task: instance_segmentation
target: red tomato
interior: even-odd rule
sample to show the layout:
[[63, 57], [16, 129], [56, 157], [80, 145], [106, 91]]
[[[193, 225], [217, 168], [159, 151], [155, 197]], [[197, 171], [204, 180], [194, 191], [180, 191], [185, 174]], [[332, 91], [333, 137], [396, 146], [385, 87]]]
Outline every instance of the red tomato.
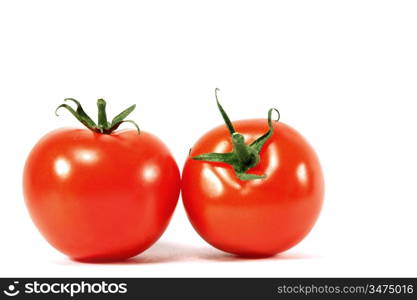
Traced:
[[[289, 126], [282, 123], [274, 122], [272, 135], [260, 152], [259, 164], [247, 172], [251, 174], [265, 174], [266, 178], [253, 180], [240, 180], [230, 165], [224, 163], [199, 161], [191, 157], [212, 152], [223, 153], [232, 151], [231, 138], [226, 126], [220, 126], [206, 133], [194, 146], [185, 164], [182, 179], [182, 198], [189, 218], [194, 228], [208, 243], [221, 250], [243, 256], [269, 256], [289, 249], [302, 240], [312, 228], [319, 214], [322, 205], [324, 190], [323, 177], [319, 161], [313, 149], [301, 135]], [[268, 122], [264, 119], [234, 121], [236, 131], [243, 135], [248, 145], [268, 131]]]
[[46, 135], [34, 147], [27, 160], [24, 171], [24, 194], [31, 217], [40, 231], [50, 244], [73, 259], [86, 261], [103, 260], [117, 260], [129, 258], [145, 250], [159, 238], [167, 226], [177, 203], [180, 189], [180, 177], [178, 167], [167, 147], [156, 137], [148, 133], [131, 130], [102, 134], [86, 129], [60, 129]]

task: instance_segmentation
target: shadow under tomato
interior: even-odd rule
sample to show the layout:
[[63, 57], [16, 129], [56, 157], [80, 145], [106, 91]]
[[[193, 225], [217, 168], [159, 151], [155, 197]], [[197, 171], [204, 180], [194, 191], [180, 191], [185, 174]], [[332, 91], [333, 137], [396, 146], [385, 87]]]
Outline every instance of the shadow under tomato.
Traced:
[[210, 255], [219, 251], [208, 246], [203, 248], [200, 248], [187, 245], [160, 241], [147, 250], [136, 256], [128, 259], [112, 261], [113, 260], [87, 260], [89, 261], [69, 259], [70, 261], [83, 264], [95, 264], [118, 265], [128, 265], [147, 264], [170, 263], [184, 261], [189, 261], [198, 260], [200, 256], [207, 254]]
[[203, 247], [199, 247], [169, 242], [160, 241], [147, 250], [139, 255], [126, 260], [118, 261], [100, 260], [102, 261], [85, 261], [69, 260], [73, 262], [85, 264], [125, 265], [153, 264], [166, 263], [171, 263], [185, 261], [206, 261], [229, 262], [246, 262], [255, 261], [278, 260], [290, 260], [311, 259], [318, 258], [315, 256], [288, 252], [266, 257], [244, 257], [220, 251], [208, 245]]
[[227, 253], [218, 251], [219, 253], [212, 254], [208, 254], [201, 257], [202, 259], [215, 261], [230, 262], [237, 262], [248, 261], [246, 262], [255, 261], [265, 261], [286, 260], [294, 260], [311, 259], [320, 258], [313, 255], [308, 255], [296, 253], [282, 253], [270, 256], [241, 256]]

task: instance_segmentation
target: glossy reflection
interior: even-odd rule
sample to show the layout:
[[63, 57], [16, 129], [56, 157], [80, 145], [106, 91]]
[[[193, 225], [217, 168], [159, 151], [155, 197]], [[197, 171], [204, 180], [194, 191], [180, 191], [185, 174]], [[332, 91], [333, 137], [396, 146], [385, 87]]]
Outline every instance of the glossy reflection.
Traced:
[[307, 180], [308, 180], [306, 167], [305, 163], [300, 163], [297, 168], [296, 174], [298, 179], [300, 183], [305, 184], [303, 185], [307, 184]]
[[155, 165], [148, 165], [144, 167], [141, 173], [142, 174], [141, 178], [147, 182], [151, 183], [156, 181], [160, 173], [160, 172], [159, 168]]
[[75, 156], [78, 161], [86, 163], [93, 163], [97, 161], [99, 159], [97, 151], [92, 150], [88, 149], [79, 149], [75, 151]]
[[70, 164], [68, 160], [64, 158], [58, 158], [54, 163], [54, 168], [55, 172], [58, 176], [59, 177], [63, 179], [67, 178], [69, 176], [71, 169], [71, 168]]
[[[216, 173], [215, 172], [217, 171], [211, 168], [204, 168], [202, 174], [202, 180], [207, 184], [203, 185], [206, 193], [211, 197], [216, 197], [222, 194], [223, 190], [223, 185], [221, 181]], [[221, 171], [220, 169], [219, 172]]]

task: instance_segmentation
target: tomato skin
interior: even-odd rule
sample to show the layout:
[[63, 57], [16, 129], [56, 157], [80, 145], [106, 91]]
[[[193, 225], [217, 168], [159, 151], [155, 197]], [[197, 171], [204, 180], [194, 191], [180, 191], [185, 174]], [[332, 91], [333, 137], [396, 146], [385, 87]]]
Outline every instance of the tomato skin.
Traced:
[[[267, 174], [265, 179], [245, 181], [238, 180], [231, 166], [223, 163], [206, 162], [194, 160], [190, 157], [205, 153], [218, 152], [230, 152], [232, 148], [229, 132], [224, 124], [204, 134], [194, 146], [184, 166], [182, 178], [182, 198], [189, 219], [196, 230], [208, 243], [221, 250], [243, 256], [271, 256], [291, 248], [303, 239], [312, 228], [321, 210], [324, 193], [324, 181], [319, 161], [313, 149], [301, 135], [283, 122], [274, 123], [274, 133], [264, 146], [260, 154], [260, 164], [247, 172], [260, 175]], [[268, 130], [267, 123], [264, 119], [233, 121], [236, 131], [243, 134], [248, 145]]]
[[157, 138], [149, 133], [130, 130], [116, 132], [108, 135], [95, 133], [87, 129], [59, 129], [49, 133], [38, 142], [30, 153], [25, 166], [23, 180], [24, 197], [31, 217], [40, 231], [52, 246], [76, 260], [86, 261], [127, 259], [145, 250], [159, 238], [167, 226], [178, 201], [180, 186], [180, 177], [178, 167], [167, 147]]

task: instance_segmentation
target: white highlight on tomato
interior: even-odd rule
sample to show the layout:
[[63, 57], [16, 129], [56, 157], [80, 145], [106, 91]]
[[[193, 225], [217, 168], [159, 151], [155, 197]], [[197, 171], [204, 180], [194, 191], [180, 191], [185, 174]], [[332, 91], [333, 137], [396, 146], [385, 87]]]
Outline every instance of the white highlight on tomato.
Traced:
[[94, 151], [88, 150], [80, 150], [76, 152], [76, 158], [82, 162], [91, 163], [97, 160], [97, 155]]
[[68, 161], [64, 158], [58, 158], [55, 162], [54, 167], [56, 174], [60, 177], [64, 178], [68, 177], [69, 174], [71, 170], [71, 167]]
[[209, 168], [204, 168], [202, 172], [203, 179], [202, 177], [202, 179], [205, 184], [201, 185], [207, 192], [209, 194], [213, 197], [220, 196], [223, 192], [223, 187], [222, 183], [216, 174]]
[[152, 165], [144, 168], [143, 171], [142, 175], [144, 180], [148, 182], [153, 182], [157, 178], [159, 171], [159, 170], [156, 166]]
[[308, 183], [307, 182], [307, 172], [306, 167], [304, 163], [302, 163], [298, 165], [296, 173], [299, 181], [300, 182], [304, 184]]

